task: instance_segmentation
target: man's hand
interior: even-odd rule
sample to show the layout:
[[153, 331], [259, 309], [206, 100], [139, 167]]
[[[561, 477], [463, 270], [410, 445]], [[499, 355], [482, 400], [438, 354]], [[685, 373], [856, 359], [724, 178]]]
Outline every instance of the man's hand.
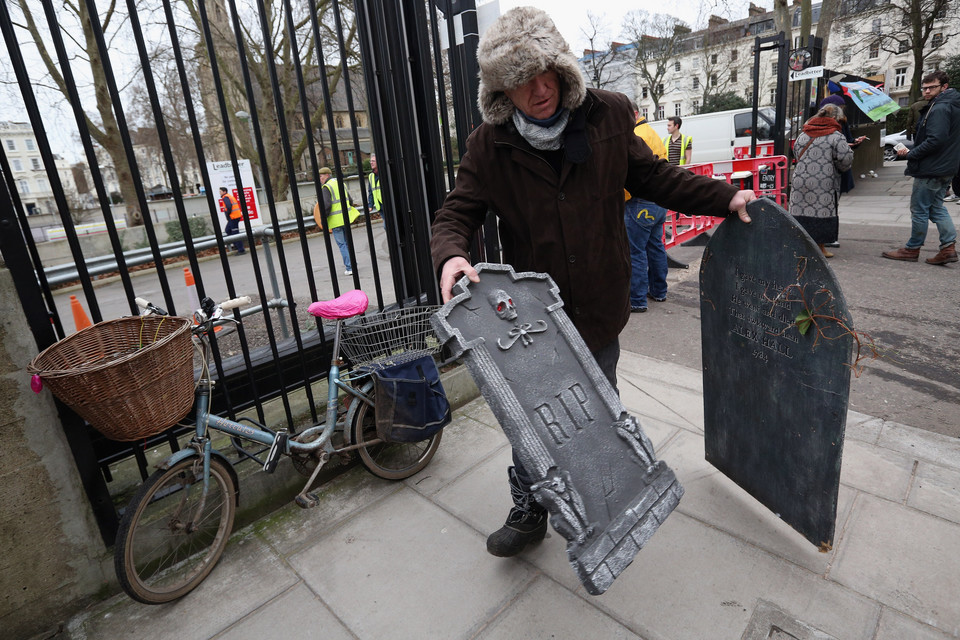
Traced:
[[906, 146], [901, 143], [895, 147], [898, 157], [906, 157], [910, 150]]
[[746, 205], [757, 198], [753, 190], [741, 190], [736, 193], [729, 203], [728, 208], [731, 211], [736, 211], [740, 219], [745, 223], [750, 223], [751, 219], [746, 210]]
[[467, 275], [471, 282], [478, 283], [479, 279], [478, 273], [470, 263], [470, 262], [459, 256], [448, 259], [443, 265], [441, 273], [440, 284], [443, 303], [448, 302], [452, 297], [452, 287], [457, 280], [463, 275]]

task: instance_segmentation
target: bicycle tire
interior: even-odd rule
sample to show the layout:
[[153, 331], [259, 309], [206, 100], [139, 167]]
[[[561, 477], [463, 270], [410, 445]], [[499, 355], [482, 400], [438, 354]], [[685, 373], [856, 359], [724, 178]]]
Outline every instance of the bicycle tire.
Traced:
[[[374, 475], [389, 480], [399, 480], [407, 478], [419, 472], [429, 464], [439, 446], [443, 431], [441, 430], [428, 439], [419, 442], [407, 443], [379, 443], [360, 447], [357, 451], [362, 464]], [[357, 400], [359, 405], [353, 416], [351, 427], [351, 438], [353, 443], [358, 445], [377, 438], [375, 419], [373, 407]], [[372, 384], [368, 395], [373, 398]]]
[[202, 458], [196, 456], [179, 461], [168, 469], [153, 473], [133, 497], [120, 522], [114, 554], [115, 571], [123, 590], [133, 599], [146, 604], [162, 604], [182, 597], [199, 585], [213, 569], [223, 552], [231, 531], [236, 511], [236, 488], [233, 476], [226, 463], [214, 457], [210, 461], [210, 488], [198, 526], [184, 520], [192, 520], [203, 489]]

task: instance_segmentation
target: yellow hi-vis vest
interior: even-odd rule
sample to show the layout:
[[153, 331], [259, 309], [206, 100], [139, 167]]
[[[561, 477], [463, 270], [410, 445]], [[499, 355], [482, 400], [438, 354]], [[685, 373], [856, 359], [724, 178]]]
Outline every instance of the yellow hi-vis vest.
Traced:
[[[338, 180], [331, 177], [321, 188], [328, 189], [331, 195], [331, 208], [330, 213], [327, 218], [327, 228], [332, 229], [343, 226], [343, 207], [340, 200]], [[353, 223], [360, 215], [358, 210], [349, 202], [349, 194], [346, 194], [349, 223]]]
[[378, 175], [372, 171], [367, 178], [373, 198], [372, 206], [379, 212], [382, 208], [382, 199], [380, 181]]
[[[666, 159], [667, 157], [667, 151], [658, 135], [651, 126], [647, 123], [646, 119], [641, 116], [638, 120], [635, 126], [634, 133], [644, 141], [656, 157]], [[625, 188], [625, 200], [629, 200], [632, 196]]]
[[[679, 163], [681, 165], [686, 164], [685, 152], [687, 148], [692, 141], [692, 136], [681, 134], [681, 143]], [[671, 134], [663, 138], [663, 144], [669, 152], [669, 146], [671, 138]]]

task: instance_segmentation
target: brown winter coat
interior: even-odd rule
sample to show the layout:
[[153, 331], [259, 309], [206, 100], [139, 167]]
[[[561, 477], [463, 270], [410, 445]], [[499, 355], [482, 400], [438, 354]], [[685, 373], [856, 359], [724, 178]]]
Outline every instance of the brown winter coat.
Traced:
[[434, 265], [438, 273], [447, 259], [458, 256], [469, 260], [469, 239], [483, 222], [488, 209], [498, 215], [504, 260], [518, 271], [547, 272], [558, 285], [565, 310], [593, 352], [607, 345], [619, 335], [629, 316], [630, 258], [624, 223], [624, 187], [632, 194], [681, 212], [724, 216], [736, 189], [723, 182], [697, 176], [654, 156], [634, 131], [633, 109], [624, 95], [590, 88], [580, 109], [586, 109], [586, 129], [592, 152], [583, 165], [564, 160], [559, 175], [517, 132], [511, 122], [496, 127], [485, 122], [470, 135], [454, 186], [434, 220], [431, 248]]

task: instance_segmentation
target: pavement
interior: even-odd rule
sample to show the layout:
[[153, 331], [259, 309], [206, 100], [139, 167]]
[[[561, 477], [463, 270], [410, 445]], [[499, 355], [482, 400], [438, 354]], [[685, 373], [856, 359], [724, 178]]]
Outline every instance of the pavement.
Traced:
[[[823, 553], [704, 460], [702, 378], [698, 370], [624, 350], [618, 372], [622, 401], [654, 442], [658, 456], [674, 469], [686, 492], [678, 507], [605, 594], [593, 597], [584, 591], [566, 559], [565, 540], [551, 530], [544, 541], [512, 559], [490, 557], [483, 546], [488, 533], [501, 525], [510, 503], [505, 470], [510, 463], [510, 449], [488, 405], [479, 397], [458, 408], [432, 463], [418, 475], [398, 483], [379, 480], [358, 466], [321, 487], [321, 505], [306, 512], [291, 504], [234, 533], [219, 565], [202, 585], [178, 602], [154, 607], [134, 603], [121, 593], [64, 620], [59, 638], [297, 638], [352, 639], [639, 638], [646, 640], [757, 639], [924, 640], [960, 637], [960, 440], [851, 411], [847, 417], [834, 546]], [[841, 219], [848, 224], [897, 224], [909, 231], [909, 180], [900, 178], [903, 163], [888, 163], [877, 179], [858, 180], [858, 198], [841, 198]], [[960, 217], [960, 206], [948, 204], [951, 212]]]

